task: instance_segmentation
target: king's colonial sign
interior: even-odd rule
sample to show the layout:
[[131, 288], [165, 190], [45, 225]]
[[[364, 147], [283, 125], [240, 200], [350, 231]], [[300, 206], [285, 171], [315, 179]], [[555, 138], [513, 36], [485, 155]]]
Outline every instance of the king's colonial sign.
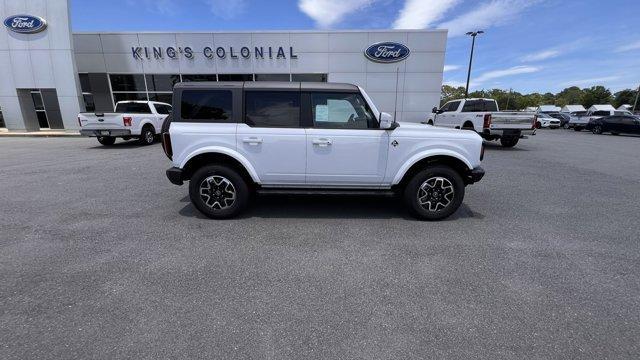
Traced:
[[[242, 58], [247, 59], [251, 58], [262, 59], [297, 59], [298, 55], [294, 53], [293, 47], [289, 47], [285, 51], [285, 47], [268, 47], [256, 46], [251, 48], [246, 46], [238, 47], [211, 47], [207, 46], [200, 50], [202, 55], [208, 59], [212, 59], [216, 58], [221, 59], [227, 58], [236, 59]], [[188, 59], [192, 59], [197, 55], [192, 47], [155, 47], [145, 47], [131, 47], [132, 57], [137, 60], [148, 59], [161, 59], [165, 58], [174, 59], [178, 59], [181, 55]]]
[[46, 28], [46, 21], [42, 18], [37, 16], [27, 15], [14, 15], [7, 17], [4, 21], [4, 25], [10, 30], [14, 32], [21, 33], [36, 33], [42, 31]]

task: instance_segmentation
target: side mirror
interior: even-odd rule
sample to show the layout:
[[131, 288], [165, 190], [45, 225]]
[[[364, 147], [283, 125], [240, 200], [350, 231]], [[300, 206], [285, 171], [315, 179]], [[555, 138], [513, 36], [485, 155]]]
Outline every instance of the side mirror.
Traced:
[[381, 112], [380, 117], [380, 129], [386, 129], [384, 130], [391, 129], [395, 129], [397, 126], [391, 114], [385, 112]]
[[439, 109], [437, 107], [433, 107], [432, 109], [432, 113], [438, 113]]

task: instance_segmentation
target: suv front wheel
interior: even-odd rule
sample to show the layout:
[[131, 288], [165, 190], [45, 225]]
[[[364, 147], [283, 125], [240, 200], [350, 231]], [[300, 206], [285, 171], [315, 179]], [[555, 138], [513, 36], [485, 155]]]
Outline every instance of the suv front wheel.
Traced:
[[249, 188], [243, 178], [234, 170], [225, 166], [217, 165], [210, 165], [199, 169], [191, 176], [189, 187], [189, 192], [191, 201], [198, 210], [208, 217], [215, 219], [222, 219], [234, 217], [241, 213], [247, 206], [249, 198]]
[[457, 172], [448, 166], [435, 166], [426, 169], [415, 175], [409, 182], [405, 188], [404, 193], [404, 199], [412, 214], [419, 219], [428, 220], [438, 220], [446, 218], [455, 212], [462, 203], [464, 197], [465, 189], [463, 180]]

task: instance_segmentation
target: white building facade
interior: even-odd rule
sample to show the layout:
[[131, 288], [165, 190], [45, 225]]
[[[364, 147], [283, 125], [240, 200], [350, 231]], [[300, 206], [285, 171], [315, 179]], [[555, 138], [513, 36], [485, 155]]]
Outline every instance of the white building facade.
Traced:
[[[63, 0], [0, 2], [0, 14], [3, 19], [22, 14], [42, 18], [46, 23], [45, 29], [33, 34], [18, 33], [5, 24], [0, 35], [0, 66], [9, 71], [0, 80], [0, 106], [5, 126], [10, 130], [36, 130], [44, 128], [77, 129], [76, 114], [81, 111], [112, 111], [115, 102], [130, 99], [153, 100], [170, 102], [173, 85], [180, 81], [312, 81], [345, 82], [362, 86], [371, 96], [381, 110], [395, 115], [398, 121], [424, 122], [432, 107], [439, 105], [444, 65], [447, 34], [446, 30], [386, 31], [267, 31], [243, 32], [81, 32], [71, 33], [68, 4]], [[393, 60], [394, 52], [401, 47], [403, 54]]]

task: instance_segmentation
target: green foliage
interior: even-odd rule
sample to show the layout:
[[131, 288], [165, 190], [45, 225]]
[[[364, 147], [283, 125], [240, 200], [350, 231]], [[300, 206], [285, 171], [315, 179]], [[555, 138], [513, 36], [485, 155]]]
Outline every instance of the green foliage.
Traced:
[[[583, 89], [573, 86], [564, 89], [557, 94], [547, 93], [542, 94], [538, 93], [522, 94], [518, 92], [508, 90], [506, 91], [501, 89], [481, 90], [474, 91], [469, 94], [469, 98], [492, 98], [496, 100], [501, 110], [522, 110], [528, 107], [536, 107], [542, 105], [555, 105], [561, 107], [567, 105], [583, 105], [586, 109], [595, 104], [612, 104], [617, 107], [623, 104], [633, 104], [637, 90], [623, 90], [612, 95], [609, 89], [602, 86], [594, 86], [590, 88]], [[443, 85], [442, 89], [441, 106], [449, 100], [464, 98], [465, 87], [454, 87], [447, 85]]]

